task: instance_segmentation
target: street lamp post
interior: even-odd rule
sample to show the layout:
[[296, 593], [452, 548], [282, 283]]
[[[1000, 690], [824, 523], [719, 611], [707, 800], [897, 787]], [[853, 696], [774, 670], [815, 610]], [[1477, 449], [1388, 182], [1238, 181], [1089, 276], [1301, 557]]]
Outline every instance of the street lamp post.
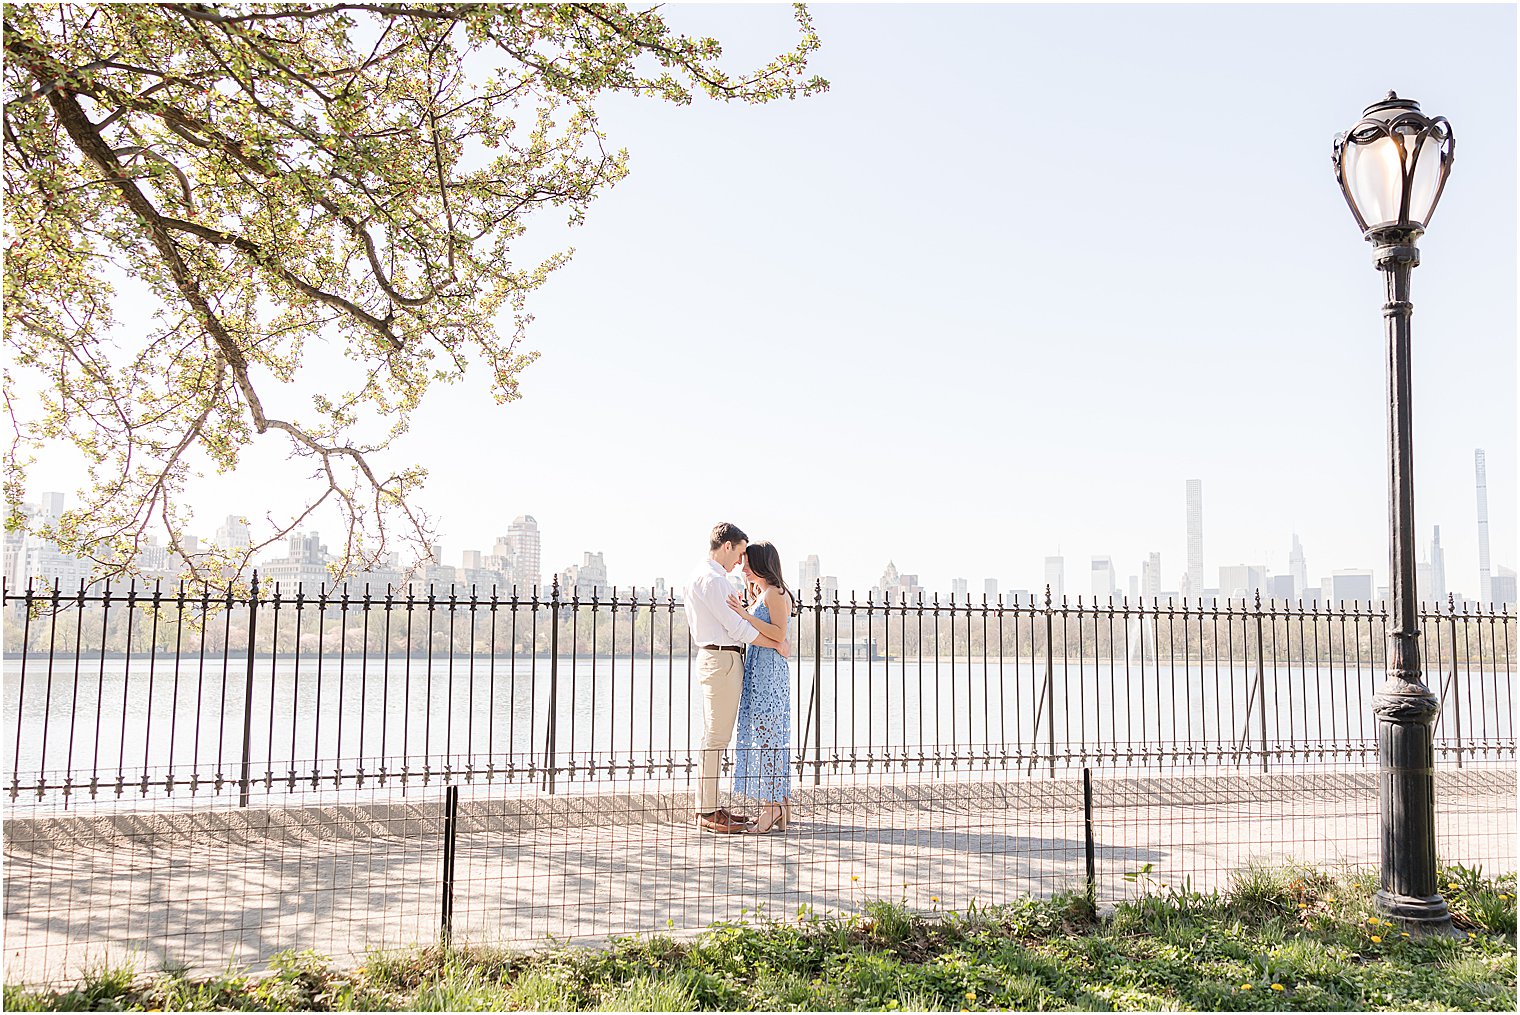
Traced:
[[1374, 264], [1384, 273], [1387, 297], [1383, 310], [1387, 337], [1391, 557], [1390, 580], [1391, 607], [1387, 678], [1373, 699], [1380, 759], [1381, 887], [1376, 896], [1377, 909], [1412, 929], [1432, 934], [1454, 933], [1447, 904], [1436, 887], [1433, 724], [1441, 706], [1422, 678], [1418, 628], [1413, 501], [1410, 353], [1412, 305], [1409, 298], [1410, 274], [1419, 261], [1416, 242], [1428, 225], [1450, 171], [1455, 139], [1445, 118], [1423, 116], [1417, 103], [1392, 93], [1367, 108], [1359, 122], [1335, 139], [1333, 161], [1338, 182], [1364, 236], [1374, 247]]

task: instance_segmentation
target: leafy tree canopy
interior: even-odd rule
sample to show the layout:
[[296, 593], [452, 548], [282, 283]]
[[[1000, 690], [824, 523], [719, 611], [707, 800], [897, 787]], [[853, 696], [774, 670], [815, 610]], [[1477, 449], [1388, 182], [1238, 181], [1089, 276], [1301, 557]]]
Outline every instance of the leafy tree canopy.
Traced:
[[[755, 104], [827, 89], [806, 67], [819, 42], [805, 6], [796, 5], [797, 47], [742, 77], [719, 70], [720, 43], [672, 33], [656, 9], [610, 4], [155, 4], [7, 5], [4, 12], [5, 402], [13, 428], [5, 490], [9, 529], [21, 525], [28, 466], [49, 449], [75, 448], [90, 469], [80, 505], [34, 530], [107, 576], [136, 573], [147, 535], [161, 531], [176, 558], [188, 550], [186, 490], [203, 470], [232, 471], [252, 441], [282, 441], [312, 496], [247, 550], [214, 547], [190, 558], [187, 575], [222, 583], [326, 505], [336, 505], [347, 527], [337, 566], [345, 573], [373, 568], [399, 543], [427, 553], [431, 524], [417, 497], [426, 470], [416, 466], [389, 471], [377, 461], [434, 382], [459, 382], [473, 362], [485, 365], [498, 403], [516, 399], [518, 374], [537, 356], [524, 348], [525, 300], [568, 255], [529, 265], [513, 263], [512, 247], [535, 208], [557, 206], [578, 224], [592, 199], [627, 173], [627, 150], [609, 150], [594, 108], [599, 97], [614, 91], [688, 104], [694, 93]], [[318, 340], [341, 349], [350, 373], [316, 376]], [[134, 323], [151, 320], [147, 333], [123, 334], [121, 286], [131, 286]], [[320, 394], [289, 406], [302, 381]]]

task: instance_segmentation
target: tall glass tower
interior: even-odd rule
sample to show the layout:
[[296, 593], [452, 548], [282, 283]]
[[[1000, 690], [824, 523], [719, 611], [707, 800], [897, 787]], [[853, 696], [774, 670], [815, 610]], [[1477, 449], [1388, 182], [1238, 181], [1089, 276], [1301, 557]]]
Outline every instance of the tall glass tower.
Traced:
[[1187, 507], [1187, 572], [1190, 596], [1201, 597], [1204, 593], [1203, 555], [1202, 502], [1201, 480], [1189, 479], [1186, 483]]
[[1480, 601], [1486, 604], [1492, 602], [1492, 579], [1490, 555], [1488, 511], [1486, 484], [1486, 457], [1483, 449], [1475, 449], [1475, 460], [1478, 534]]
[[526, 589], [540, 584], [542, 579], [541, 560], [541, 539], [536, 520], [533, 516], [522, 515], [514, 519], [509, 528], [507, 539], [513, 550], [515, 579]]
[[1289, 557], [1289, 566], [1292, 583], [1292, 595], [1298, 598], [1308, 586], [1306, 561], [1301, 543], [1298, 534], [1294, 533], [1292, 537], [1292, 545]]

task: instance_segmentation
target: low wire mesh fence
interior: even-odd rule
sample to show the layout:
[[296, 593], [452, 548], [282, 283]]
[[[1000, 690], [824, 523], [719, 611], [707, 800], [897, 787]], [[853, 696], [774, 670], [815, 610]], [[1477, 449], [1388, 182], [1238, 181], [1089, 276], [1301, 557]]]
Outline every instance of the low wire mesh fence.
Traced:
[[[869, 898], [897, 899], [929, 912], [1091, 887], [1100, 902], [1119, 901], [1154, 881], [1216, 888], [1253, 858], [1358, 866], [1377, 863], [1377, 743], [1370, 701], [1383, 679], [1384, 612], [1370, 603], [1308, 608], [1258, 600], [1220, 603], [888, 600], [802, 596], [790, 620], [792, 825], [770, 835], [707, 835], [694, 826], [692, 796], [701, 719], [692, 647], [677, 598], [465, 589], [287, 589], [255, 583], [238, 594], [146, 586], [5, 589], [6, 980], [58, 983], [107, 952], [214, 970], [234, 960], [258, 966], [280, 949], [314, 947], [336, 957], [450, 939], [507, 944], [698, 929], [714, 921], [853, 910]], [[1443, 861], [1514, 869], [1513, 613], [1448, 604], [1421, 613], [1427, 679], [1444, 704], [1436, 728], [1439, 848]], [[736, 810], [759, 805], [725, 794]]]

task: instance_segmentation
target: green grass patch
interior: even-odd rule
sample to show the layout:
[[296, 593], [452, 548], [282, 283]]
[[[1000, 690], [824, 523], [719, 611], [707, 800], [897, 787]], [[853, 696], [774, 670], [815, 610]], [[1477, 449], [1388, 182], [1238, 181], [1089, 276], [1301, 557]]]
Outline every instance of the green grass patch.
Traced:
[[358, 969], [342, 971], [312, 952], [283, 953], [257, 978], [235, 969], [198, 981], [172, 969], [144, 975], [116, 965], [93, 969], [73, 991], [51, 993], [4, 989], [9, 1010], [563, 1010], [586, 1011], [819, 1010], [927, 1011], [948, 1010], [1404, 1010], [1514, 1011], [1516, 999], [1515, 878], [1462, 867], [1441, 868], [1441, 883], [1462, 937], [1418, 938], [1378, 917], [1372, 905], [1377, 880], [1365, 874], [1337, 877], [1303, 867], [1252, 867], [1238, 872], [1225, 891], [1205, 893], [1149, 878], [1141, 896], [1100, 921], [1082, 896], [1070, 895], [947, 914], [920, 914], [894, 903], [875, 901], [853, 916], [820, 919], [804, 911], [791, 921], [716, 925], [690, 943], [661, 938], [620, 938], [599, 949], [563, 948], [525, 955], [483, 948], [430, 949], [373, 955]]

